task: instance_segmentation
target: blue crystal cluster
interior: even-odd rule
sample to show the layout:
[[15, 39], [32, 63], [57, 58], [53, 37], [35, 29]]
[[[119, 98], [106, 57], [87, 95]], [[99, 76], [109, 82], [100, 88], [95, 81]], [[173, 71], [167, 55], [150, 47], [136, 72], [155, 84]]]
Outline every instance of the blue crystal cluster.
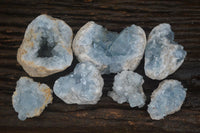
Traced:
[[145, 74], [150, 78], [154, 79], [161, 80], [165, 78], [169, 75], [173, 73], [180, 67], [183, 62], [186, 55], [186, 51], [183, 50], [183, 46], [180, 45], [175, 42], [174, 41], [174, 34], [172, 30], [171, 31], [171, 26], [168, 24], [161, 24], [157, 26], [151, 31], [151, 32], [149, 36], [145, 52], [145, 64], [144, 68], [145, 70]]
[[121, 104], [125, 102], [127, 102], [129, 103], [131, 107], [137, 107], [137, 106], [141, 108], [142, 107], [146, 104], [145, 103], [146, 98], [143, 91], [142, 85], [144, 82], [143, 77], [140, 75], [131, 71], [122, 71], [122, 72], [117, 74], [114, 79], [113, 87], [113, 91], [108, 92], [108, 96], [110, 96], [113, 100], [119, 102], [117, 103]]
[[157, 89], [156, 88], [152, 94], [151, 99], [150, 105], [149, 103], [147, 112], [148, 111], [152, 119], [158, 120], [162, 119], [167, 115], [172, 114], [180, 109], [185, 99], [186, 95], [186, 91], [187, 89], [183, 87], [179, 81], [175, 80], [164, 80], [164, 81], [160, 83]]
[[21, 77], [17, 82], [16, 90], [15, 91], [12, 97], [12, 103], [14, 108], [17, 113], [18, 111], [18, 118], [21, 120], [25, 120], [26, 118], [30, 118], [35, 116], [39, 116], [47, 105], [47, 104], [51, 103], [53, 98], [51, 89], [45, 84], [42, 84], [35, 82], [31, 79], [27, 77]]
[[119, 34], [115, 32], [111, 32], [99, 25], [93, 22], [89, 22], [83, 26], [78, 32], [73, 42], [73, 50], [79, 61], [82, 62], [89, 61], [95, 64], [96, 66], [101, 72], [103, 74], [115, 73], [120, 72], [123, 70], [135, 70], [139, 64], [143, 56], [146, 44], [146, 37], [145, 33], [141, 27], [135, 25], [131, 25], [131, 26], [126, 28], [122, 31]]
[[71, 63], [73, 59], [73, 54], [71, 48], [72, 39], [73, 35], [71, 28], [63, 21], [55, 18], [53, 18], [47, 15], [40, 15], [31, 22], [28, 26], [25, 33], [23, 42], [18, 50], [17, 57], [18, 62], [22, 65], [23, 68], [30, 76], [35, 77], [43, 77], [62, 71], [71, 65]]
[[73, 72], [67, 76], [61, 77], [57, 80], [55, 82], [53, 89], [54, 89], [54, 93], [66, 103], [69, 104], [96, 104], [99, 100], [102, 94], [102, 91], [104, 83], [100, 73], [97, 69], [92, 63], [88, 62], [83, 62], [85, 63], [81, 63], [77, 64]]

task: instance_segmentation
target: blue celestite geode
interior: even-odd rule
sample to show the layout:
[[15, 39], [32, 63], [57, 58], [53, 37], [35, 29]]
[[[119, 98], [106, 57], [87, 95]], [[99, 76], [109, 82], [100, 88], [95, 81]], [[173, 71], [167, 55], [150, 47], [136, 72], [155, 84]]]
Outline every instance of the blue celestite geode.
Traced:
[[99, 101], [102, 94], [102, 90], [104, 82], [99, 71], [92, 63], [88, 62], [83, 62], [85, 63], [81, 63], [77, 64], [73, 72], [70, 74], [66, 76], [62, 77], [55, 81], [55, 83], [53, 89], [55, 94], [66, 103], [69, 104], [95, 104]]
[[48, 104], [52, 102], [53, 97], [52, 96], [52, 92], [50, 88], [45, 84], [41, 84], [33, 81], [31, 78], [25, 77], [21, 77], [17, 82], [17, 84], [15, 92], [13, 94], [12, 99], [12, 103], [14, 108], [17, 113], [18, 111], [18, 117], [20, 120], [24, 120], [27, 118], [31, 118], [40, 115]]
[[174, 41], [174, 33], [173, 33], [169, 24], [161, 24], [153, 28], [153, 29], [150, 34], [148, 40], [145, 52], [145, 63], [144, 70], [145, 68], [145, 73], [149, 78], [154, 79], [161, 80], [165, 78], [169, 75], [173, 73], [180, 67], [183, 62], [186, 55], [186, 51], [183, 50], [183, 46], [180, 45], [175, 42]]
[[74, 39], [73, 44], [73, 50], [76, 56], [80, 62], [84, 62], [89, 61], [95, 64], [96, 66], [101, 72], [103, 74], [115, 73], [120, 72], [123, 70], [135, 70], [139, 64], [143, 56], [146, 45], [146, 37], [145, 33], [141, 27], [135, 25], [131, 25], [131, 26], [126, 28], [119, 34], [115, 32], [111, 32], [106, 30], [106, 29], [92, 21], [90, 21], [81, 28], [77, 33]]
[[113, 87], [113, 91], [108, 92], [108, 96], [109, 96], [115, 101], [116, 101], [121, 104], [125, 102], [127, 102], [129, 103], [131, 107], [137, 107], [135, 106], [142, 107], [143, 107], [145, 103], [146, 97], [143, 91], [142, 85], [144, 82], [143, 77], [140, 75], [131, 71], [122, 71], [122, 72], [117, 74], [114, 79]]
[[151, 96], [151, 101], [149, 105], [148, 106], [148, 110], [147, 110], [150, 115], [152, 119], [157, 120], [163, 119], [166, 116], [174, 113], [181, 109], [181, 107], [185, 99], [186, 95], [186, 91], [187, 89], [182, 86], [181, 82], [180, 82], [176, 80], [165, 80], [161, 82], [156, 90], [154, 90]]
[[59, 19], [57, 19], [47, 15], [40, 15], [31, 22], [28, 26], [25, 33], [23, 41], [19, 49], [18, 48], [17, 58], [18, 62], [22, 65], [23, 68], [30, 76], [35, 77], [43, 77], [62, 71], [71, 65], [72, 59], [73, 61], [73, 56], [71, 46], [72, 41], [73, 33], [70, 27], [63, 21]]

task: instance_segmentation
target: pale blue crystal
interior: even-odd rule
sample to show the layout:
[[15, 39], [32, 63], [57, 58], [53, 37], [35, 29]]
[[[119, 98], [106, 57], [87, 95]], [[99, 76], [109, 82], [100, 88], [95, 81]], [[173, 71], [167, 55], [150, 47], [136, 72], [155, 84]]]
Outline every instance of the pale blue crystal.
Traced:
[[113, 91], [108, 92], [108, 96], [109, 96], [115, 101], [116, 101], [121, 104], [125, 102], [127, 102], [129, 103], [131, 107], [137, 107], [135, 106], [142, 107], [143, 107], [145, 103], [146, 98], [144, 93], [143, 90], [142, 85], [144, 82], [143, 77], [140, 75], [131, 71], [122, 71], [122, 72], [117, 74], [114, 79], [113, 87]]
[[44, 109], [47, 104], [51, 103], [53, 98], [51, 94], [52, 92], [48, 86], [44, 84], [40, 84], [27, 77], [21, 77], [17, 82], [16, 90], [15, 91], [12, 97], [12, 100], [13, 106], [16, 112], [18, 112], [18, 118], [21, 120], [25, 120], [26, 118], [30, 118], [35, 116], [39, 116], [40, 114]]
[[80, 62], [90, 61], [94, 63], [101, 72], [103, 74], [115, 73], [120, 72], [123, 70], [135, 70], [140, 62], [143, 56], [145, 47], [146, 45], [146, 36], [142, 28], [138, 26], [134, 25], [131, 25], [131, 26], [124, 29], [121, 33], [111, 32], [99, 25], [93, 22], [89, 22], [81, 28], [78, 32], [73, 42], [73, 49], [75, 54]]
[[72, 73], [66, 76], [62, 77], [57, 80], [56, 81], [54, 85], [54, 93], [67, 104], [96, 104], [99, 100], [102, 94], [102, 90], [103, 86], [104, 83], [100, 73], [97, 69], [92, 63], [88, 62], [83, 62], [85, 63], [81, 63], [77, 64], [77, 65]]
[[173, 73], [180, 67], [183, 62], [186, 55], [186, 51], [183, 50], [183, 46], [180, 45], [175, 42], [174, 41], [174, 34], [169, 24], [161, 24], [157, 26], [156, 26], [151, 32], [149, 36], [145, 52], [145, 65], [144, 70], [145, 68], [145, 74], [150, 78], [154, 79], [161, 80], [165, 78], [169, 75]]
[[71, 48], [73, 33], [70, 27], [63, 21], [59, 19], [57, 19], [47, 15], [40, 15], [31, 22], [28, 26], [25, 33], [23, 41], [19, 49], [18, 50], [17, 59], [24, 69], [30, 76], [35, 77], [43, 77], [62, 71], [71, 65], [73, 58], [73, 56]]
[[181, 82], [180, 82], [176, 80], [165, 80], [160, 83], [158, 88], [152, 93], [151, 100], [150, 104], [148, 106], [148, 110], [147, 110], [150, 115], [152, 119], [158, 120], [162, 119], [166, 116], [170, 114], [172, 114], [178, 111], [181, 107], [185, 99], [186, 95], [186, 91], [187, 89], [182, 86]]

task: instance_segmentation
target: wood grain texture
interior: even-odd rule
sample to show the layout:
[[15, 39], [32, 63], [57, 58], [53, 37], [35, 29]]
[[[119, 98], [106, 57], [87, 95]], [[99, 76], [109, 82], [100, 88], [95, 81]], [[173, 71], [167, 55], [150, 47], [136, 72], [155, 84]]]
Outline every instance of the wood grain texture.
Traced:
[[[1, 0], [0, 3], [0, 132], [17, 132], [21, 133], [34, 132], [79, 132], [83, 133], [90, 132], [152, 132], [156, 133], [165, 132], [182, 132], [200, 133], [200, 36], [200, 0], [183, 1], [177, 0], [172, 1], [168, 0], [163, 1], [153, 0], [102, 0], [71, 0], [67, 1], [45, 0], [36, 0], [32, 1], [18, 0]], [[164, 120], [156, 121], [152, 120], [146, 111], [147, 105], [140, 109], [137, 108], [131, 109], [128, 104], [117, 104], [110, 98], [106, 96], [107, 92], [112, 89], [112, 86], [114, 74], [103, 76], [105, 84], [103, 91], [103, 95], [99, 103], [95, 105], [87, 105], [83, 106], [75, 105], [68, 105], [63, 102], [54, 95], [53, 103], [47, 107], [40, 117], [29, 119], [23, 122], [17, 119], [17, 114], [12, 107], [11, 98], [12, 94], [15, 90], [16, 82], [21, 76], [28, 76], [16, 60], [16, 55], [17, 49], [21, 44], [26, 27], [34, 18], [43, 13], [48, 14], [58, 18], [62, 19], [71, 26], [75, 34], [79, 28], [89, 21], [92, 20], [104, 26], [110, 30], [119, 32], [124, 28], [132, 24], [140, 25], [145, 31], [147, 36], [153, 27], [163, 22], [170, 23], [175, 34], [175, 41], [183, 45], [188, 54], [183, 64], [175, 73], [168, 77], [168, 79], [176, 79], [181, 81], [188, 90], [187, 96], [181, 110], [173, 115], [167, 116]], [[143, 86], [145, 94], [147, 95], [147, 102], [149, 104], [151, 92], [158, 86], [159, 82], [151, 80], [144, 75], [144, 60], [135, 71], [144, 76], [145, 82]], [[59, 77], [67, 74], [72, 71], [77, 62], [74, 58], [72, 66], [64, 71], [45, 78], [34, 78], [34, 80], [46, 83], [52, 88], [55, 80]]]

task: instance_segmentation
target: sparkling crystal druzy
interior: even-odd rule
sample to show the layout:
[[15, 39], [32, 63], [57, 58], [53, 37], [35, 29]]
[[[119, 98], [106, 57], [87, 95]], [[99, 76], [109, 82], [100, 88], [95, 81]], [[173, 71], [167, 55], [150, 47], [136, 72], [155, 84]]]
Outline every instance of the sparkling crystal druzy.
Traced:
[[12, 99], [12, 103], [14, 108], [17, 113], [18, 111], [18, 117], [20, 120], [24, 120], [27, 118], [31, 118], [40, 115], [48, 104], [52, 102], [53, 97], [52, 96], [52, 92], [50, 88], [45, 84], [42, 84], [35, 82], [31, 79], [27, 77], [21, 77], [17, 82], [17, 84], [15, 92], [13, 94]]
[[145, 68], [145, 73], [149, 78], [154, 79], [161, 80], [165, 78], [169, 75], [173, 73], [180, 67], [183, 62], [186, 55], [186, 51], [183, 50], [183, 46], [180, 45], [175, 42], [174, 41], [174, 34], [169, 24], [161, 24], [157, 26], [156, 26], [151, 32], [149, 36], [145, 52], [145, 65], [144, 70]]
[[120, 72], [123, 70], [135, 70], [143, 56], [145, 47], [146, 45], [146, 37], [145, 33], [141, 27], [135, 25], [131, 25], [131, 26], [126, 28], [119, 34], [115, 32], [111, 32], [106, 30], [106, 29], [99, 25], [91, 21], [90, 21], [81, 28], [76, 35], [73, 42], [73, 50], [75, 54], [80, 62], [84, 62], [89, 61], [95, 64], [96, 66], [101, 72], [103, 74], [115, 73]]
[[186, 96], [186, 91], [187, 89], [182, 86], [181, 82], [180, 82], [176, 80], [165, 80], [161, 82], [156, 90], [154, 90], [151, 96], [151, 101], [149, 105], [148, 106], [148, 110], [147, 110], [150, 115], [152, 119], [157, 120], [163, 119], [166, 116], [170, 114], [172, 114], [178, 111], [181, 107], [183, 103]]
[[102, 94], [102, 90], [104, 82], [99, 71], [92, 63], [88, 62], [83, 62], [85, 63], [81, 63], [77, 64], [77, 65], [72, 73], [66, 76], [62, 77], [57, 80], [56, 81], [54, 85], [54, 93], [67, 104], [96, 104], [99, 100]]
[[40, 15], [29, 24], [26, 30], [23, 42], [18, 50], [17, 57], [18, 62], [22, 65], [23, 68], [30, 76], [35, 77], [44, 77], [61, 71], [65, 69], [69, 66], [70, 66], [73, 59], [73, 55], [72, 53], [71, 46], [73, 34], [71, 29], [64, 21], [45, 15]]
[[108, 92], [108, 96], [109, 96], [115, 101], [116, 101], [121, 104], [125, 102], [127, 102], [129, 103], [131, 107], [136, 107], [136, 106], [140, 107], [144, 106], [146, 98], [143, 91], [142, 85], [144, 82], [143, 77], [140, 75], [134, 72], [130, 71], [122, 71], [122, 72], [117, 74], [114, 79], [113, 90], [113, 91]]

